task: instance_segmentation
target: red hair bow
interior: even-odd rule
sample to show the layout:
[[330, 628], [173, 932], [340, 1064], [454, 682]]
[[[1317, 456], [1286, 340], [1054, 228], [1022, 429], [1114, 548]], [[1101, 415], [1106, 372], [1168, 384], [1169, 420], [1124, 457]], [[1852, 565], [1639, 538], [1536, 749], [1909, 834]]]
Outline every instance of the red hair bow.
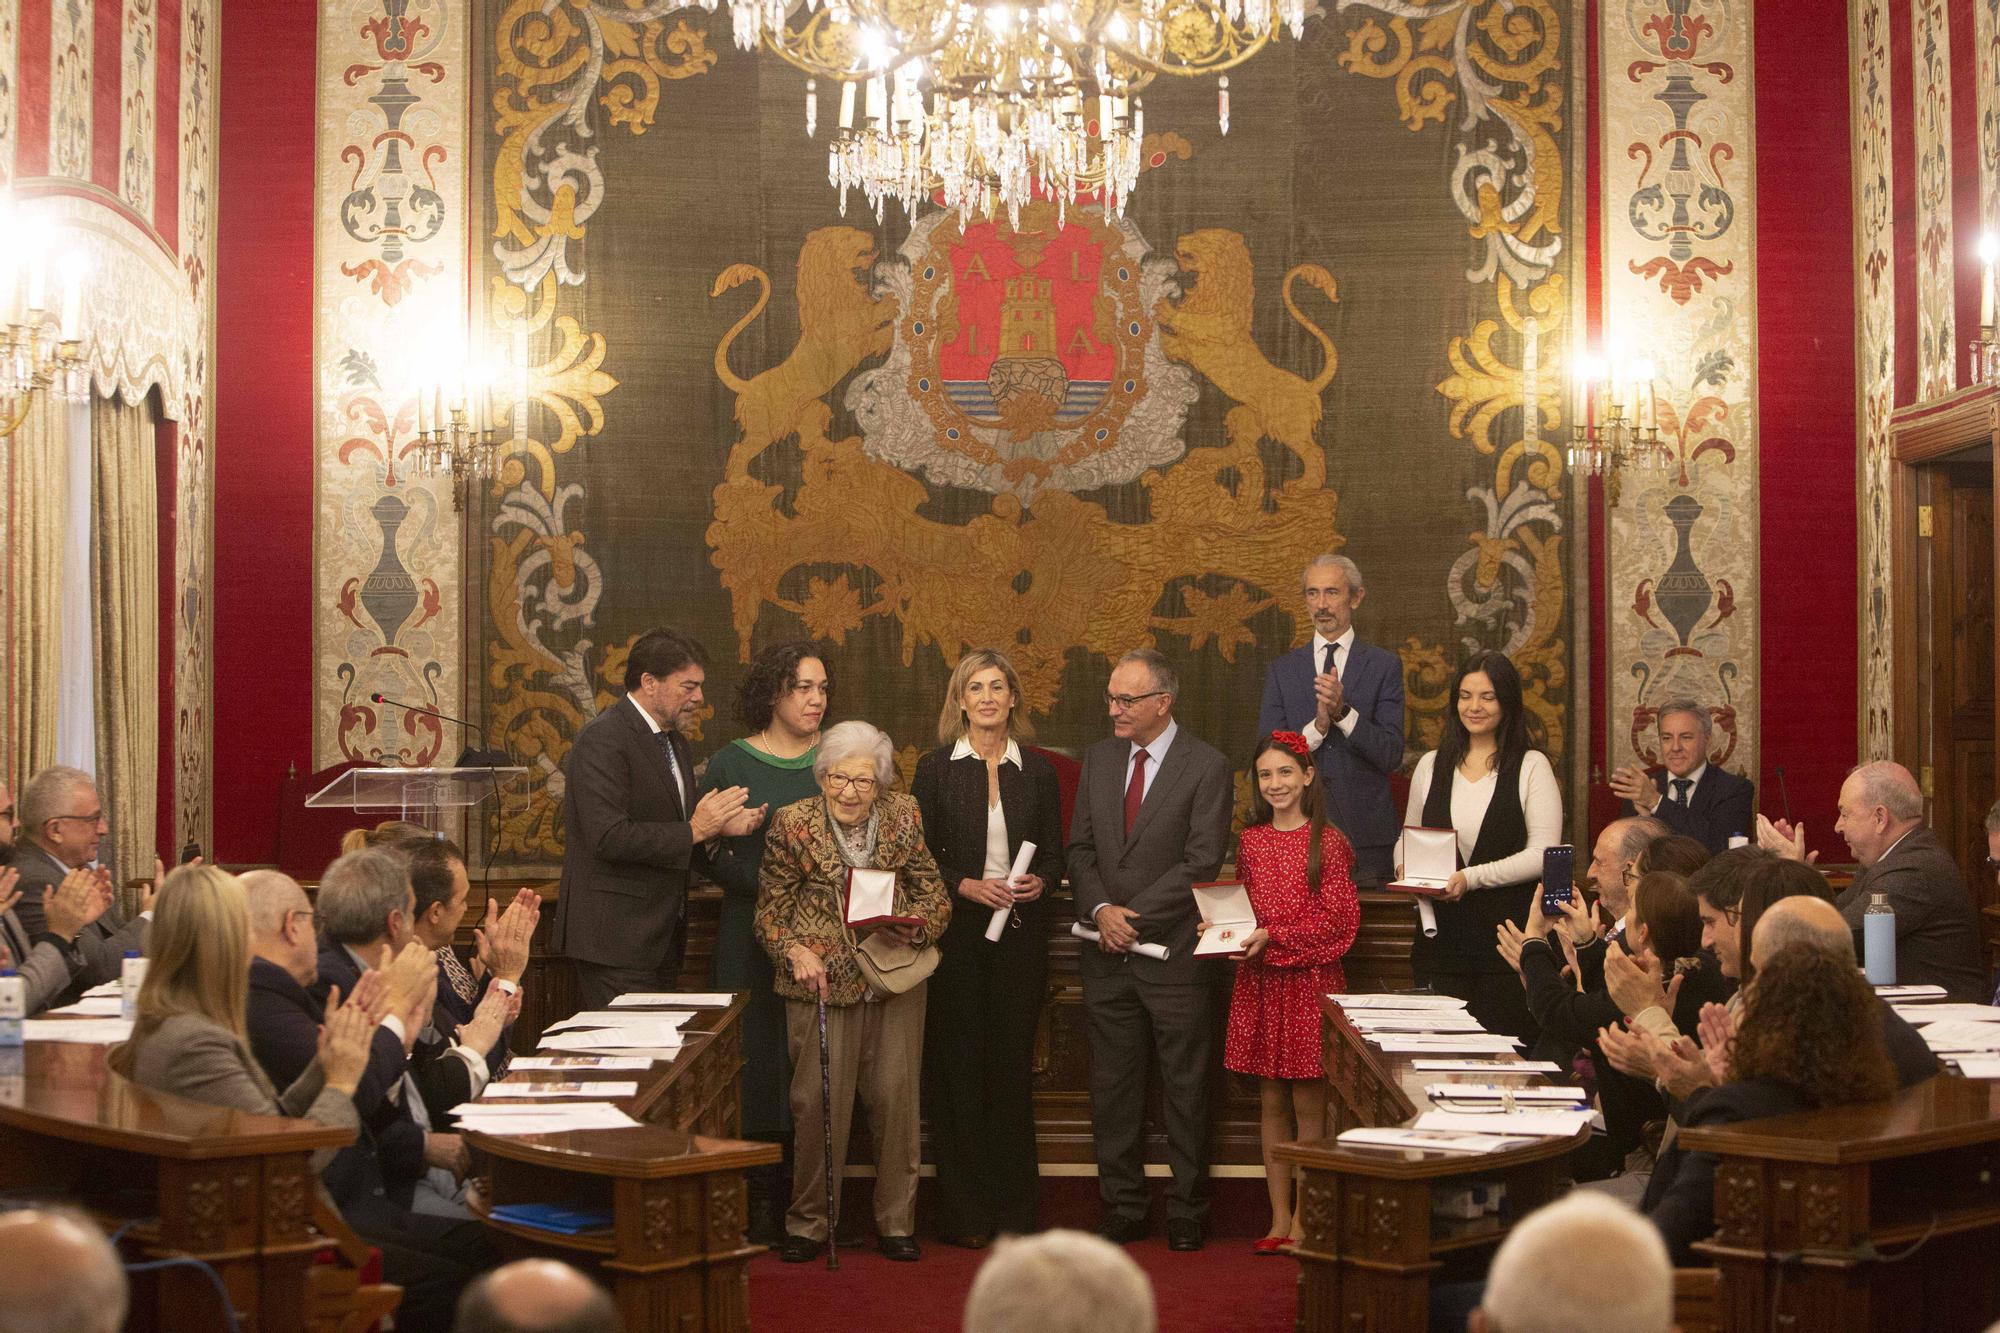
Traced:
[[1304, 736], [1297, 732], [1281, 730], [1272, 732], [1270, 739], [1273, 743], [1293, 753], [1302, 760], [1310, 761], [1310, 749]]

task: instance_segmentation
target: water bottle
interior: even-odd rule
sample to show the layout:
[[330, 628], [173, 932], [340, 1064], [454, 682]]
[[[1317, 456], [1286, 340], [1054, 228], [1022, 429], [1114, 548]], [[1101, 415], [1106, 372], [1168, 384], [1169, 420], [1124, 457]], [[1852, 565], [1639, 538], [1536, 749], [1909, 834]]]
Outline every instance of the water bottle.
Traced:
[[1872, 893], [1864, 914], [1863, 931], [1864, 970], [1868, 981], [1875, 986], [1896, 985], [1896, 932], [1895, 915], [1888, 902], [1886, 893]]
[[18, 1048], [24, 1045], [24, 1023], [26, 1016], [26, 981], [13, 968], [0, 972], [0, 1048]]
[[1734, 833], [1727, 839], [1727, 849], [1733, 850], [1749, 846], [1749, 840], [1747, 836], [1741, 833]]
[[0, 1106], [21, 1107], [25, 1100], [25, 1051], [22, 1046], [0, 1047]]
[[123, 956], [121, 975], [121, 1017], [128, 1021], [136, 1019], [140, 992], [146, 973], [147, 961], [138, 950], [127, 950]]

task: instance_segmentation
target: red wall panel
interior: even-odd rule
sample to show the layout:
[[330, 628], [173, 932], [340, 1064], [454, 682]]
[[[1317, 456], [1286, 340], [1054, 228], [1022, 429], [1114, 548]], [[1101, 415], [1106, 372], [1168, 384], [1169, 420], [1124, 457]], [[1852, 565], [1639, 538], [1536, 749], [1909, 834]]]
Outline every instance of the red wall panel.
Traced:
[[313, 397], [314, 47], [318, 7], [309, 0], [264, 0], [232, 9], [221, 46], [217, 290], [217, 392], [215, 416], [214, 858], [233, 863], [273, 860], [279, 785], [289, 764], [308, 771], [311, 724]]

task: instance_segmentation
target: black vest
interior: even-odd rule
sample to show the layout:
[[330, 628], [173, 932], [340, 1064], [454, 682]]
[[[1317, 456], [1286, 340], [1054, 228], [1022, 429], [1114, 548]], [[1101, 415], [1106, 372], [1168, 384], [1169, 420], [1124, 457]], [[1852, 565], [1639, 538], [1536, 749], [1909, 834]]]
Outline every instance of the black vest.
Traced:
[[[1438, 934], [1431, 940], [1419, 935], [1412, 955], [1420, 977], [1431, 972], [1506, 972], [1510, 970], [1497, 951], [1496, 926], [1505, 919], [1524, 927], [1535, 880], [1470, 891], [1458, 903], [1434, 902]], [[1461, 857], [1461, 864], [1482, 865], [1518, 853], [1528, 845], [1525, 817], [1520, 798], [1521, 757], [1506, 762], [1496, 775], [1493, 795], [1481, 823], [1469, 862]], [[1435, 761], [1423, 813], [1425, 827], [1453, 827], [1451, 814], [1455, 767], [1439, 772]]]

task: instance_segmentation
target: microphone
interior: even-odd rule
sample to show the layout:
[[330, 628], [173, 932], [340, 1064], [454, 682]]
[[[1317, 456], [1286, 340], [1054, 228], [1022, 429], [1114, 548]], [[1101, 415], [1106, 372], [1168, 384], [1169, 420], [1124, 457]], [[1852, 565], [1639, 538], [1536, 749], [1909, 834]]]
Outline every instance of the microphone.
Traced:
[[1780, 789], [1782, 813], [1787, 825], [1791, 825], [1791, 814], [1785, 776], [1785, 769], [1783, 765], [1775, 765], [1774, 770]]
[[[461, 752], [455, 762], [455, 767], [471, 767], [482, 766], [491, 768], [511, 765], [511, 758], [502, 750], [489, 750], [468, 744]], [[401, 708], [407, 711], [430, 716], [462, 726], [477, 737], [480, 729], [471, 722], [428, 707], [393, 699], [379, 692], [369, 695], [371, 702]]]

